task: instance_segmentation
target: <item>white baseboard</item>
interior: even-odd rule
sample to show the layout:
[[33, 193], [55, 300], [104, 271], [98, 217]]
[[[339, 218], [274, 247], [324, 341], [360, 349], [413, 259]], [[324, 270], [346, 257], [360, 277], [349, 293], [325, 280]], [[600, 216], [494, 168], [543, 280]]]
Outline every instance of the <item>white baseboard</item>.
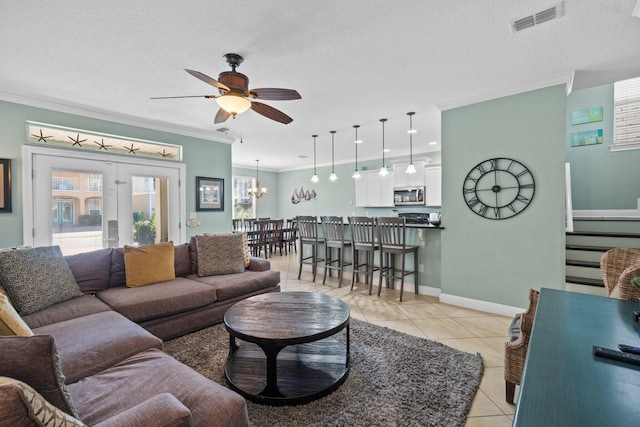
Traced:
[[439, 297], [441, 293], [441, 289], [439, 288], [431, 287], [423, 285], [419, 285], [419, 294], [424, 295], [432, 296], [435, 297]]
[[509, 317], [513, 317], [515, 314], [524, 312], [527, 308], [516, 307], [468, 298], [449, 294], [440, 293], [439, 297], [441, 302], [454, 305], [481, 311], [492, 313]]

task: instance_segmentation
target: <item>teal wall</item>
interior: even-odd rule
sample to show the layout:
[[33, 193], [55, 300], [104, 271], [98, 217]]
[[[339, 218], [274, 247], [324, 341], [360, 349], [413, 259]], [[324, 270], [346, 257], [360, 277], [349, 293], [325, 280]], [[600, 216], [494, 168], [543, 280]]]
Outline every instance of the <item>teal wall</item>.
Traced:
[[[640, 196], [640, 150], [611, 152], [609, 147], [613, 142], [613, 108], [614, 84], [610, 84], [571, 93], [566, 102], [566, 157], [571, 166], [572, 198], [574, 210], [633, 209], [637, 209], [637, 201]], [[603, 144], [577, 147], [571, 147], [571, 133], [603, 128]], [[571, 125], [571, 113], [575, 110], [603, 106], [603, 121], [579, 125]]]
[[121, 124], [12, 103], [0, 101], [0, 158], [8, 158], [12, 160], [13, 181], [12, 186], [13, 213], [0, 213], [0, 248], [23, 244], [22, 227], [22, 147], [26, 142], [26, 121], [29, 120], [97, 132], [174, 144], [183, 146], [183, 158], [186, 165], [186, 206], [185, 220], [189, 218], [189, 212], [195, 212], [195, 176], [225, 178], [225, 212], [197, 212], [197, 216], [201, 223], [200, 227], [186, 229], [187, 238], [194, 234], [200, 234], [204, 232], [214, 232], [231, 231], [231, 192], [229, 191], [231, 183], [231, 146], [227, 144]]
[[[441, 293], [526, 308], [529, 288], [564, 288], [564, 210], [565, 116], [565, 86], [556, 86], [449, 110], [442, 113], [443, 217], [442, 246]], [[515, 217], [504, 220], [489, 220], [476, 215], [466, 206], [462, 194], [463, 181], [469, 171], [480, 162], [493, 157], [510, 157], [522, 162], [533, 172], [536, 183], [535, 197], [527, 209]]]

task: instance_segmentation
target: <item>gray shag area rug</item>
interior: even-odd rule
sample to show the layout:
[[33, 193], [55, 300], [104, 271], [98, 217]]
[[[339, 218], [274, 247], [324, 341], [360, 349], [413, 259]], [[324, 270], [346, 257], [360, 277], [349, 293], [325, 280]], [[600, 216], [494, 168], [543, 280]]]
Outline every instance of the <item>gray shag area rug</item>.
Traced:
[[[249, 418], [252, 426], [464, 426], [483, 373], [482, 356], [469, 354], [432, 341], [415, 337], [362, 321], [351, 319], [351, 366], [348, 378], [336, 391], [329, 395], [305, 405], [280, 407], [261, 405], [247, 401]], [[226, 386], [224, 366], [228, 352], [229, 338], [224, 326], [220, 324], [165, 342], [166, 352], [210, 379]], [[345, 333], [340, 331], [335, 337], [344, 341]]]

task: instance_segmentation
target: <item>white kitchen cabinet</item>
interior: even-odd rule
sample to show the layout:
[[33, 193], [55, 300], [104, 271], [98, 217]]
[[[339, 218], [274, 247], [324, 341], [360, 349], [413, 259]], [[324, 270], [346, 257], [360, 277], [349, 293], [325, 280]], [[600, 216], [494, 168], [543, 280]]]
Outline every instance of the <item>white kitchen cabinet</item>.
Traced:
[[393, 201], [393, 186], [394, 188], [393, 172], [390, 172], [387, 176], [383, 177], [379, 175], [377, 170], [372, 171], [361, 171], [361, 178], [356, 180], [355, 179], [356, 206], [361, 207], [390, 207], [394, 206]]
[[410, 162], [394, 162], [394, 187], [420, 187], [425, 186], [425, 168], [426, 162], [422, 160], [414, 160], [414, 166], [417, 172], [413, 174], [406, 174], [406, 170]]
[[425, 204], [428, 206], [442, 206], [442, 189], [441, 191], [442, 183], [441, 165], [430, 165], [425, 168]]

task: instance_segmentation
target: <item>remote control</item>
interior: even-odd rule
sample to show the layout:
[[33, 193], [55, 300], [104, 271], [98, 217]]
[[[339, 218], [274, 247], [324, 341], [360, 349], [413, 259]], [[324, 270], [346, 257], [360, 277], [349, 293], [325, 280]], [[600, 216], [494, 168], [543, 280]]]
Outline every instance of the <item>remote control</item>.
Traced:
[[618, 346], [619, 350], [627, 353], [631, 353], [640, 355], [640, 347], [630, 346], [632, 345], [619, 344]]
[[593, 346], [594, 355], [599, 357], [606, 358], [622, 362], [636, 365], [640, 365], [640, 355], [633, 354], [602, 347], [597, 346]]

